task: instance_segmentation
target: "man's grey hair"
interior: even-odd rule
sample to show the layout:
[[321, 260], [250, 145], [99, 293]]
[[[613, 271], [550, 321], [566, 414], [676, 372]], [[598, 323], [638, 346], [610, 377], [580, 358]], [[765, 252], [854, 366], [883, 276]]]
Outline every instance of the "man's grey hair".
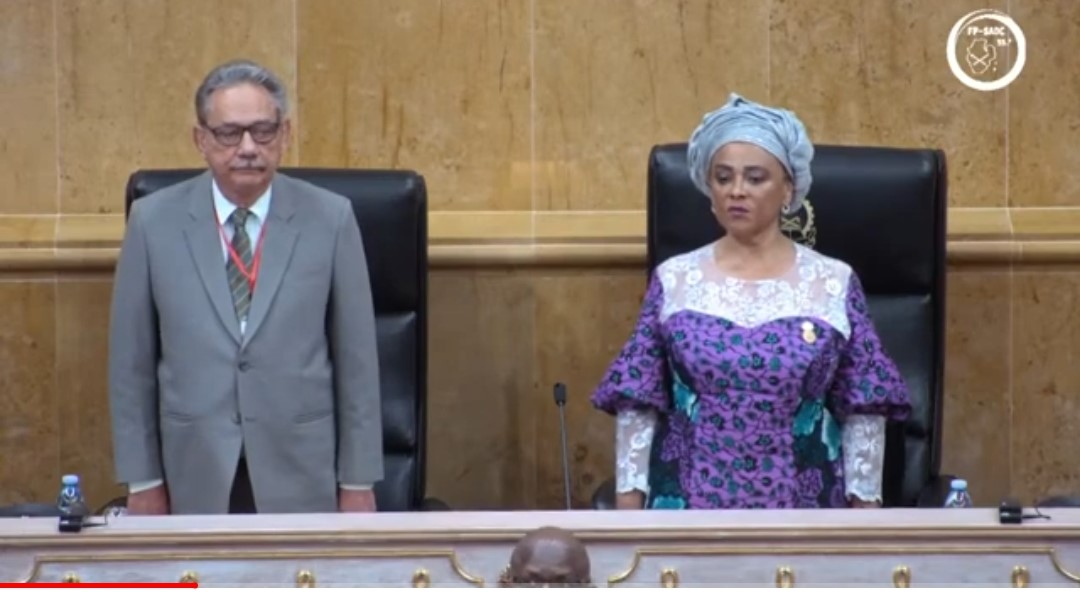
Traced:
[[236, 60], [219, 65], [207, 74], [195, 93], [195, 110], [199, 123], [206, 125], [209, 107], [209, 100], [215, 91], [241, 84], [251, 84], [264, 88], [272, 97], [277, 107], [279, 118], [288, 113], [288, 103], [285, 85], [272, 71], [250, 60]]

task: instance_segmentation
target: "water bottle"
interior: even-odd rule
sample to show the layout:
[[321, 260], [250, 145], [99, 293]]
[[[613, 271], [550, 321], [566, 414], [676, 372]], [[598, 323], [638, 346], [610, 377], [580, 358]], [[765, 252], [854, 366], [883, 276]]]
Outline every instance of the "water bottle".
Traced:
[[88, 515], [88, 508], [80, 487], [80, 480], [78, 475], [69, 474], [62, 477], [62, 485], [57, 502], [57, 506], [62, 516], [76, 516], [80, 517]]
[[945, 501], [944, 507], [949, 508], [970, 508], [974, 506], [968, 491], [966, 480], [960, 479], [955, 479], [951, 481], [951, 489]]

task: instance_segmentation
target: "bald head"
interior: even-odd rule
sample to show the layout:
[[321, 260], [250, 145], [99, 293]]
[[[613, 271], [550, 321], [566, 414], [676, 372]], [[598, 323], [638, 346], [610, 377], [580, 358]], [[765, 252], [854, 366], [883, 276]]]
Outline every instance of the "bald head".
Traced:
[[579, 585], [591, 583], [589, 558], [585, 546], [569, 532], [555, 527], [542, 527], [526, 534], [518, 543], [513, 550], [510, 561], [509, 579], [511, 584], [554, 585]]

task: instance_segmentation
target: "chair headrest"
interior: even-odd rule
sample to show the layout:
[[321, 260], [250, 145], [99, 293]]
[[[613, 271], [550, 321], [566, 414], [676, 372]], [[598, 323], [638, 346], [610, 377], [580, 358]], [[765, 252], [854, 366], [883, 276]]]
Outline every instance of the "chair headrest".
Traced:
[[[307, 168], [280, 168], [280, 173], [312, 184], [348, 198], [351, 202], [363, 237], [376, 308], [380, 312], [414, 310], [424, 298], [419, 289], [424, 286], [427, 269], [427, 197], [425, 179], [415, 171], [402, 170]], [[136, 171], [128, 180], [125, 199], [125, 216], [129, 213], [133, 200], [202, 174], [206, 169], [148, 169]]]
[[[785, 222], [785, 230], [791, 230], [794, 239], [810, 243], [818, 252], [843, 260], [858, 272], [866, 290], [873, 293], [903, 293], [934, 286], [938, 270], [927, 262], [944, 260], [947, 193], [944, 155], [941, 150], [818, 145], [812, 165], [813, 182], [806, 206]], [[710, 200], [693, 186], [687, 168], [685, 143], [655, 146], [649, 161], [648, 224], [651, 269], [669, 257], [714, 241], [723, 234], [710, 210]]]

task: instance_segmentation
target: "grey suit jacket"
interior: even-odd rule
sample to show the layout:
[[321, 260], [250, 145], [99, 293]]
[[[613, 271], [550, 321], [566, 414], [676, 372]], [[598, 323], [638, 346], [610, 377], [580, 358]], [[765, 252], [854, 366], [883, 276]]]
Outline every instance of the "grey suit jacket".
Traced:
[[173, 513], [227, 513], [230, 490], [243, 447], [259, 512], [336, 512], [338, 484], [372, 484], [384, 477], [377, 349], [373, 305], [361, 235], [348, 199], [278, 173], [266, 222], [261, 265], [245, 331], [242, 336], [227, 284], [225, 261], [213, 206], [210, 172], [134, 201], [116, 270], [110, 323], [109, 386], [115, 460], [119, 482], [128, 483], [165, 479]]

